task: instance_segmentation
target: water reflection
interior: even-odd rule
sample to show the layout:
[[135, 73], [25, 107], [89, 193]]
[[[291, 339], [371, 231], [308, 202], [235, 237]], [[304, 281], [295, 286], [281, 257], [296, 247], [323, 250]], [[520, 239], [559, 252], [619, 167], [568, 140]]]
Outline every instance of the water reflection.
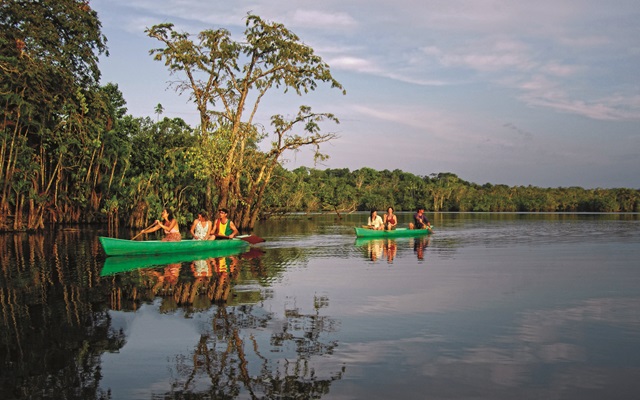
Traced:
[[199, 252], [189, 254], [170, 254], [152, 255], [107, 257], [103, 265], [101, 272], [101, 276], [106, 276], [129, 271], [157, 266], [180, 263], [187, 263], [196, 260], [200, 260], [209, 258], [224, 257], [231, 255], [236, 255], [240, 253], [237, 249], [219, 249], [211, 251]]
[[278, 221], [268, 227], [267, 242], [246, 253], [175, 259], [105, 259], [97, 240], [99, 229], [0, 236], [0, 398], [343, 398], [565, 398], [569, 399], [633, 398], [640, 390], [636, 377], [640, 362], [640, 331], [637, 258], [640, 235], [637, 218], [479, 216], [463, 215], [434, 216], [440, 229], [432, 237], [354, 242], [352, 227], [360, 216], [353, 215], [348, 223], [317, 220], [286, 223]]
[[[102, 276], [112, 276], [110, 284], [117, 288], [111, 295], [111, 306], [113, 310], [136, 309], [140, 303], [149, 303], [158, 297], [162, 298], [161, 311], [166, 312], [173, 312], [179, 307], [193, 307], [189, 311], [208, 309], [213, 303], [223, 303], [229, 300], [231, 286], [239, 278], [241, 254], [228, 254], [221, 257], [207, 257], [195, 255], [139, 257], [107, 257], [102, 272]], [[255, 252], [247, 259], [254, 259], [260, 256], [260, 252]], [[174, 262], [166, 263], [169, 259]]]
[[414, 252], [418, 260], [424, 260], [424, 253], [426, 248], [430, 245], [431, 241], [431, 236], [425, 236], [423, 237], [418, 237], [413, 239], [414, 244], [413, 245]]
[[165, 395], [173, 397], [187, 395], [193, 398], [233, 398], [242, 393], [247, 393], [242, 397], [261, 398], [300, 397], [305, 398], [317, 398], [328, 392], [331, 382], [342, 377], [343, 369], [339, 366], [323, 377], [313, 359], [330, 353], [337, 344], [325, 338], [327, 334], [334, 331], [337, 322], [319, 313], [329, 300], [314, 296], [315, 311], [306, 315], [296, 308], [287, 309], [281, 321], [276, 313], [267, 311], [253, 302], [230, 306], [234, 299], [229, 299], [231, 286], [238, 281], [244, 260], [254, 264], [266, 253], [260, 249], [240, 255], [235, 254], [222, 257], [212, 257], [147, 269], [134, 268], [129, 272], [121, 272], [113, 276], [113, 285], [118, 287], [119, 300], [112, 308], [117, 309], [117, 304], [129, 304], [133, 309], [138, 302], [150, 302], [161, 296], [160, 312], [173, 313], [182, 308], [188, 317], [195, 310], [201, 311], [212, 310], [211, 324], [194, 344], [190, 355], [179, 354], [175, 355], [174, 380]]
[[[176, 354], [174, 380], [166, 396], [187, 395], [193, 398], [286, 397], [318, 398], [327, 393], [332, 382], [341, 378], [344, 371], [340, 365], [328, 368], [322, 367], [322, 357], [331, 353], [338, 344], [329, 337], [339, 323], [321, 312], [329, 300], [313, 294], [314, 311], [308, 314], [296, 307], [288, 308], [282, 317], [258, 305], [265, 296], [263, 285], [283, 270], [266, 268], [263, 258], [269, 253], [257, 247], [243, 254], [228, 254], [216, 257], [109, 257], [104, 260], [97, 240], [81, 241], [81, 231], [68, 231], [41, 235], [0, 236], [2, 271], [0, 279], [0, 327], [2, 371], [0, 375], [0, 398], [112, 398], [112, 388], [101, 386], [104, 354], [121, 353], [130, 347], [127, 328], [113, 326], [112, 318], [120, 313], [136, 316], [141, 307], [158, 302], [158, 312], [170, 316], [180, 312], [190, 319], [196, 312], [210, 315], [210, 324], [193, 344], [192, 355]], [[233, 295], [231, 287], [249, 282], [261, 282], [252, 292], [245, 289]], [[272, 255], [276, 266], [290, 263], [285, 253], [275, 250]]]
[[105, 394], [100, 391], [100, 357], [104, 352], [115, 351], [121, 347], [124, 341], [123, 333], [111, 329], [109, 312], [104, 301], [108, 293], [107, 288], [101, 285], [99, 275], [100, 263], [96, 261], [100, 246], [96, 242], [78, 251], [82, 236], [80, 230], [34, 235], [0, 235], [0, 254], [2, 273], [0, 277], [0, 351], [0, 397], [5, 399], [24, 398], [99, 398]]
[[[275, 321], [276, 315], [256, 306], [236, 307], [220, 307], [216, 309], [211, 325], [200, 337], [189, 356], [176, 357], [175, 378], [166, 396], [179, 396], [188, 393], [191, 398], [319, 398], [328, 393], [332, 382], [341, 379], [344, 372], [342, 367], [325, 372], [317, 360], [333, 351], [337, 344], [322, 338], [335, 329], [336, 321], [321, 315], [319, 307], [313, 313], [303, 314], [297, 309], [290, 309], [285, 314], [284, 320]], [[269, 333], [263, 329], [269, 326], [280, 326]]]
[[[416, 369], [421, 368], [419, 374], [426, 384], [432, 384], [433, 394], [444, 396], [463, 397], [466, 391], [479, 390], [485, 398], [497, 399], [536, 398], [596, 399], [611, 398], [633, 398], [640, 386], [631, 376], [637, 372], [637, 357], [640, 346], [636, 340], [640, 321], [636, 311], [640, 305], [640, 299], [594, 298], [567, 307], [548, 310], [534, 310], [525, 312], [515, 320], [512, 328], [480, 340], [471, 341], [459, 347], [452, 345], [452, 340], [434, 335], [428, 338], [421, 353], [414, 348], [404, 349], [410, 355], [407, 363]], [[459, 384], [455, 390], [437, 385], [442, 381], [448, 381], [453, 375]], [[619, 391], [619, 384], [628, 385], [625, 390]], [[455, 340], [466, 340], [460, 336]], [[620, 329], [610, 329], [616, 325]]]
[[382, 258], [383, 254], [384, 244], [385, 244], [383, 240], [374, 239], [367, 242], [367, 253], [368, 257], [371, 261], [375, 262]]
[[[425, 251], [431, 242], [431, 235], [408, 238], [380, 239], [373, 239], [357, 238], [355, 246], [363, 250], [367, 259], [373, 262], [384, 261], [392, 265], [397, 256], [404, 257], [409, 254], [402, 250], [412, 249], [415, 257], [420, 261], [425, 260]], [[400, 253], [397, 252], [400, 248]]]

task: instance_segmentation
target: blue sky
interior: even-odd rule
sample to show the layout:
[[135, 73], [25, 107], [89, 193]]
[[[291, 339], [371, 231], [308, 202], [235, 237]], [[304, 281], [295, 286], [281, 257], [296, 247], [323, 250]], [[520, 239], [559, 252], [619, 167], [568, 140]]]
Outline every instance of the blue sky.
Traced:
[[[310, 105], [317, 112], [333, 112], [342, 123], [323, 126], [325, 132], [335, 132], [341, 137], [322, 148], [331, 157], [315, 168], [350, 168], [398, 169], [423, 176], [448, 171], [469, 182], [547, 187], [640, 188], [640, 4], [635, 0], [539, 0], [535, 2], [476, 0], [325, 0], [321, 1], [119, 0], [93, 0], [90, 4], [98, 12], [111, 56], [101, 58], [102, 83], [115, 82], [124, 94], [130, 115], [154, 117], [154, 108], [159, 102], [165, 109], [163, 116], [183, 118], [194, 127], [198, 120], [195, 106], [167, 86], [172, 77], [161, 62], [154, 62], [148, 52], [160, 44], [144, 34], [145, 28], [160, 23], [172, 22], [178, 30], [195, 34], [205, 29], [226, 28], [239, 39], [248, 12], [286, 25], [330, 65], [334, 77], [346, 87], [347, 95], [323, 86], [306, 96], [274, 95], [260, 107], [265, 124], [271, 114], [294, 115], [301, 104]], [[286, 167], [314, 166], [309, 151], [287, 154]]]

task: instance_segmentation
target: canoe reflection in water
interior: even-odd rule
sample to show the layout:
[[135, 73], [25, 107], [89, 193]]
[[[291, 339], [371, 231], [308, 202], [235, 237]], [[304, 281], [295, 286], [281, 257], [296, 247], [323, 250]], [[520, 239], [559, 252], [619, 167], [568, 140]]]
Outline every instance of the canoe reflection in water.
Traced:
[[[272, 311], [263, 307], [264, 293], [252, 283], [262, 278], [266, 252], [258, 249], [246, 253], [194, 259], [157, 266], [158, 259], [118, 260], [114, 257], [108, 257], [101, 283], [110, 287], [112, 311], [137, 311], [143, 303], [156, 303], [160, 314], [167, 314], [168, 322], [181, 312], [187, 317], [197, 316], [207, 323], [199, 324], [200, 334], [195, 342], [187, 343], [188, 351], [170, 356], [170, 380], [166, 379], [168, 392], [154, 394], [154, 398], [320, 398], [329, 393], [333, 382], [340, 380], [345, 372], [344, 362], [326, 362], [339, 344], [332, 336], [340, 326], [339, 321], [326, 315], [324, 309], [329, 306], [329, 297], [313, 294], [307, 310], [294, 303], [284, 304], [284, 310]], [[140, 316], [151, 311], [152, 307], [145, 307]], [[122, 268], [125, 263], [131, 266], [128, 270]], [[134, 351], [135, 345], [127, 351]]]
[[366, 252], [367, 258], [374, 262], [385, 259], [388, 264], [392, 264], [397, 256], [399, 249], [412, 249], [418, 260], [424, 260], [425, 249], [429, 246], [431, 240], [430, 236], [420, 236], [422, 237], [391, 239], [376, 239], [358, 238], [355, 246], [363, 248]]
[[[164, 298], [165, 307], [170, 309], [183, 305], [198, 305], [198, 308], [210, 306], [212, 303], [227, 302], [233, 281], [238, 278], [240, 267], [240, 257], [245, 257], [229, 250], [224, 253], [218, 252], [196, 255], [178, 255], [126, 257], [107, 257], [101, 272], [101, 277], [113, 276], [114, 282], [121, 288], [117, 293], [117, 298], [112, 299], [112, 306], [116, 309], [131, 307], [136, 308], [135, 304], [141, 301], [151, 301], [158, 296]], [[253, 251], [247, 256], [246, 260], [256, 261], [264, 252]], [[134, 282], [133, 286], [121, 284], [129, 281]]]
[[374, 262], [387, 258], [387, 263], [391, 264], [395, 258], [397, 253], [397, 244], [395, 240], [391, 239], [356, 239], [356, 246], [365, 248], [367, 252], [367, 258]]
[[419, 260], [424, 260], [424, 253], [425, 249], [429, 246], [431, 240], [431, 236], [424, 236], [422, 237], [418, 237], [414, 239], [414, 252]]
[[239, 260], [237, 256], [230, 256], [226, 257], [211, 258], [200, 260], [196, 260], [191, 263], [191, 270], [195, 279], [207, 279], [214, 276], [214, 272], [219, 276], [229, 277], [230, 276], [234, 278], [237, 277], [239, 266]]
[[383, 240], [371, 240], [368, 244], [368, 250], [369, 258], [374, 262], [381, 258], [383, 255]]
[[169, 284], [174, 285], [178, 283], [179, 276], [181, 267], [181, 264], [177, 263], [178, 264], [170, 264], [166, 266], [164, 270], [164, 274], [160, 278], [160, 280]]

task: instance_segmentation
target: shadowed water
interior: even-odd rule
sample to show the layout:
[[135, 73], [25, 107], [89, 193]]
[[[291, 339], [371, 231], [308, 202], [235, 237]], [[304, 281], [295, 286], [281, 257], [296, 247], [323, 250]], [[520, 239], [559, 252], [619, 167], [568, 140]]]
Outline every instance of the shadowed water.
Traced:
[[[211, 258], [106, 260], [96, 238], [108, 232], [97, 228], [59, 231], [36, 235], [3, 235], [0, 332], [2, 336], [0, 398], [111, 398], [116, 399], [211, 398], [452, 399], [635, 399], [640, 390], [640, 269], [640, 217], [636, 214], [468, 214], [444, 213], [430, 216], [437, 233], [426, 237], [356, 240], [352, 227], [365, 223], [367, 214], [298, 216], [261, 223], [254, 233], [267, 239], [246, 253]], [[400, 225], [407, 225], [411, 214], [399, 214]], [[131, 232], [118, 232], [118, 237], [132, 237]]]

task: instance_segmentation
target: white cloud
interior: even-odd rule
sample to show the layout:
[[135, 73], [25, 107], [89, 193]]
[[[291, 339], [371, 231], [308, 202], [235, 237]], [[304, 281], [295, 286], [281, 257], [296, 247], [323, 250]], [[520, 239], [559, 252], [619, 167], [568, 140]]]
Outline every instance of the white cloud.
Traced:
[[303, 10], [299, 9], [292, 12], [288, 15], [288, 18], [292, 27], [306, 27], [327, 29], [350, 28], [354, 27], [358, 24], [351, 16], [343, 12], [325, 12], [317, 10]]
[[549, 75], [552, 75], [560, 77], [569, 77], [574, 75], [579, 72], [582, 68], [577, 66], [571, 65], [567, 65], [551, 61], [547, 64], [540, 67], [540, 71]]
[[570, 99], [559, 97], [544, 96], [538, 97], [530, 94], [526, 94], [521, 97], [524, 101], [531, 105], [551, 108], [557, 111], [581, 115], [595, 120], [616, 121], [626, 120], [631, 121], [640, 121], [640, 106], [637, 96], [629, 98], [625, 97], [618, 99], [610, 97], [589, 101]]
[[333, 57], [328, 61], [330, 65], [334, 68], [346, 70], [351, 71], [367, 73], [380, 73], [381, 71], [376, 65], [367, 59], [350, 56]]

